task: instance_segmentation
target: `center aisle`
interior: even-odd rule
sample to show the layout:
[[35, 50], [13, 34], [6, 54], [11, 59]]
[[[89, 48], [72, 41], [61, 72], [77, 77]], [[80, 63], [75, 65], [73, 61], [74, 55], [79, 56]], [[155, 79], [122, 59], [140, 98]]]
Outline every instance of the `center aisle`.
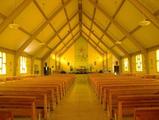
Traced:
[[89, 84], [87, 79], [87, 75], [77, 75], [76, 78], [75, 83], [68, 93], [53, 112], [51, 116], [51, 120], [106, 120], [106, 113], [103, 109], [96, 97]]

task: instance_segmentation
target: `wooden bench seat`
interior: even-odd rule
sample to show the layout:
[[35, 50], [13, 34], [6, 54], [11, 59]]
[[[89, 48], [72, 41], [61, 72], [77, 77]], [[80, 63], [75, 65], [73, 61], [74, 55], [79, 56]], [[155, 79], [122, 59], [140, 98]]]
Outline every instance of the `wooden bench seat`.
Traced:
[[[31, 115], [32, 120], [37, 120], [37, 116], [36, 105], [36, 99], [35, 97], [21, 96], [0, 96], [0, 110], [4, 110], [4, 111], [8, 110], [8, 111], [12, 110], [11, 112], [14, 114], [12, 115], [16, 114], [18, 114], [14, 112], [18, 109], [22, 111], [30, 112], [30, 117]], [[27, 113], [26, 115], [28, 115]]]
[[0, 111], [0, 120], [13, 120], [13, 113], [10, 111]]
[[123, 120], [123, 115], [126, 114], [124, 111], [125, 108], [126, 110], [125, 109], [126, 113], [128, 110], [128, 109], [133, 110], [134, 108], [141, 107], [159, 107], [159, 95], [128, 95], [130, 96], [126, 95], [128, 96], [119, 96], [118, 99], [118, 105], [117, 109], [118, 113], [117, 112], [118, 116], [118, 120]]
[[[113, 111], [116, 111], [116, 109], [118, 105], [119, 100], [118, 97], [124, 95], [126, 98], [126, 96], [141, 95], [150, 95], [159, 96], [156, 94], [159, 94], [159, 79], [153, 79], [145, 78], [141, 78], [141, 76], [106, 76], [105, 78], [102, 76], [97, 77], [97, 76], [92, 77], [92, 75], [89, 79], [90, 82], [95, 91], [97, 96], [107, 109], [108, 116], [108, 120], [112, 119], [114, 114]], [[140, 106], [140, 104], [137, 104], [136, 101], [132, 101], [135, 103], [131, 104], [127, 104], [127, 107], [131, 108], [132, 107], [136, 107], [133, 105], [137, 105]], [[159, 105], [157, 100], [157, 104], [151, 101], [151, 105]], [[143, 103], [141, 104], [145, 107], [148, 105], [146, 100], [146, 103]], [[122, 120], [121, 118], [120, 120]]]
[[135, 108], [134, 113], [134, 120], [159, 120], [159, 107], [144, 107], [140, 108]]
[[[47, 115], [51, 108], [51, 110], [53, 110], [55, 106], [64, 95], [74, 81], [74, 77], [69, 76], [64, 79], [64, 77], [55, 77], [51, 76], [43, 77], [45, 76], [37, 77], [33, 76], [35, 77], [23, 77], [19, 79], [21, 80], [17, 80], [13, 77], [12, 76], [13, 80], [11, 80], [4, 82], [4, 81], [0, 83], [0, 96], [10, 96], [10, 95], [19, 97], [22, 96], [31, 97], [35, 97], [36, 101], [36, 108], [42, 108], [44, 112], [44, 119], [47, 119]], [[16, 109], [16, 113], [20, 112], [22, 114], [23, 112]], [[25, 114], [25, 111], [24, 112]]]
[[102, 101], [107, 94], [107, 90], [115, 88], [131, 88], [140, 87], [144, 86], [142, 87], [146, 86], [144, 87], [148, 86], [147, 87], [155, 86], [159, 86], [159, 80], [158, 82], [146, 83], [143, 81], [141, 82], [133, 82], [131, 83], [127, 82], [113, 83], [114, 84], [110, 83], [101, 85], [100, 89], [98, 93], [98, 96], [101, 101], [102, 103]]
[[159, 91], [159, 86], [155, 86], [157, 87], [153, 86], [144, 88], [146, 87], [144, 86], [140, 86], [138, 87], [130, 87], [130, 88], [128, 87], [124, 89], [125, 88], [119, 88], [109, 89], [107, 94], [107, 98], [105, 98], [105, 100], [103, 104], [104, 104], [104, 108], [108, 108], [107, 109], [108, 116], [112, 117], [113, 115], [113, 107], [116, 107], [117, 106], [118, 98], [117, 100], [118, 96], [125, 95], [123, 96], [130, 95], [137, 95], [150, 94], [157, 95]]
[[13, 89], [8, 89], [2, 90], [1, 88], [0, 92], [0, 96], [10, 96], [8, 95], [15, 96], [32, 96], [36, 98], [36, 107], [42, 109], [44, 112], [44, 118], [47, 119], [48, 113], [49, 111], [50, 113], [51, 105], [52, 105], [51, 102], [51, 98], [48, 96], [51, 96], [50, 93], [51, 95], [50, 91], [44, 90], [39, 90], [35, 89], [35, 90], [20, 88], [22, 89], [15, 89], [17, 90]]

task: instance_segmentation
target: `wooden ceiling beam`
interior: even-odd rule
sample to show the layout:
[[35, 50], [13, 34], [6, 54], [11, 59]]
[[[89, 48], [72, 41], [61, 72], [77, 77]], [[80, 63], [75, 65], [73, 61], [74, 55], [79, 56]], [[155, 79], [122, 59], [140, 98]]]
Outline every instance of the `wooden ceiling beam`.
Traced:
[[[63, 52], [58, 55], [61, 56], [66, 52], [67, 52], [68, 49], [72, 47], [73, 44], [75, 44], [75, 42], [79, 39], [80, 35], [73, 41], [72, 39], [73, 42], [67, 47], [66, 48]], [[79, 30], [78, 34], [80, 32]]]
[[[112, 17], [102, 8], [97, 4], [97, 9], [101, 11], [105, 16], [107, 18], [112, 21], [112, 22], [124, 35], [128, 35], [127, 36], [134, 44], [136, 46], [141, 50], [144, 51], [145, 49], [142, 44], [138, 41], [130, 34], [129, 35], [129, 31], [128, 31], [117, 22], [116, 20], [112, 19]], [[92, 0], [88, 0], [93, 4], [94, 4], [94, 1]]]
[[[102, 31], [101, 32], [105, 34], [117, 47], [126, 55], [128, 55], [128, 52], [120, 45], [116, 44], [116, 41], [118, 40], [115, 40], [106, 32], [99, 26], [101, 25], [98, 25], [94, 20], [93, 22], [95, 26], [96, 24], [97, 28], [98, 28]], [[90, 21], [91, 19], [84, 11], [83, 13]]]
[[[63, 41], [58, 42], [54, 48], [50, 51], [44, 55], [42, 59], [44, 60], [45, 59], [58, 47], [61, 43], [62, 42], [66, 39], [61, 40]], [[65, 38], [71, 33], [69, 33], [63, 38]], [[70, 31], [72, 31], [77, 27], [75, 27]], [[78, 25], [79, 24], [75, 25], [78, 26]]]
[[17, 54], [21, 54], [19, 53], [23, 52], [24, 49], [31, 43], [42, 30], [47, 26], [48, 22], [46, 22], [41, 26], [40, 27], [40, 28], [33, 33], [31, 37], [30, 35], [30, 38], [27, 40], [26, 41], [17, 51]]
[[[136, 26], [134, 29], [129, 32], [129, 34], [132, 34], [141, 28], [141, 26]], [[124, 37], [119, 40], [120, 41], [122, 41], [127, 38], [127, 35], [124, 35], [126, 36], [122, 36]], [[137, 42], [136, 41], [136, 43], [137, 43]]]
[[[61, 41], [61, 38], [58, 34], [56, 30], [52, 24], [51, 23], [51, 22], [46, 15], [39, 5], [36, 0], [33, 0], [34, 3], [40, 12], [48, 23], [52, 29], [55, 33], [55, 34]], [[64, 7], [65, 7], [64, 3], [63, 6]]]
[[72, 0], [68, 0], [63, 4], [65, 5], [63, 5], [58, 9], [48, 18], [49, 20], [49, 21], [53, 19], [60, 11], [64, 9], [64, 7], [68, 5]]
[[5, 14], [0, 13], [0, 18], [5, 19], [8, 17], [4, 15]]
[[69, 45], [70, 42], [76, 37], [79, 32], [80, 34], [80, 31], [79, 31], [74, 35], [73, 36], [66, 44], [66, 46], [63, 46], [59, 51], [54, 54], [59, 54], [60, 52], [64, 50], [64, 48], [68, 45]]
[[97, 48], [99, 48], [102, 52], [106, 53], [108, 51], [103, 50], [94, 40], [93, 42], [93, 39], [82, 30], [82, 33], [86, 35], [89, 39], [90, 40], [95, 44]]
[[154, 12], [154, 15], [157, 16], [159, 15], [159, 8], [158, 10]]
[[[64, 5], [64, 10], [66, 18], [68, 22], [69, 28], [71, 31], [71, 26], [68, 15], [67, 11], [65, 6]], [[63, 6], [64, 4], [64, 0], [61, 0], [62, 4]], [[73, 33], [71, 32], [72, 37], [73, 37]]]
[[153, 15], [142, 3], [137, 0], [127, 0], [136, 7], [147, 19], [148, 17], [148, 21], [149, 19], [159, 30], [159, 21], [156, 17], [156, 16]]
[[[30, 36], [31, 36], [33, 35], [26, 30], [20, 26], [21, 27], [18, 27], [19, 30], [26, 34]], [[42, 41], [37, 38], [34, 39], [41, 43], [43, 43]], [[46, 47], [49, 49], [51, 49], [48, 45], [44, 43], [45, 48]], [[2, 14], [4, 18], [6, 18], [8, 17]], [[1, 12], [0, 14], [1, 16]]]
[[82, 35], [83, 38], [87, 40], [88, 44], [90, 44], [91, 47], [95, 50], [101, 55], [103, 56], [105, 54], [103, 53], [97, 49], [95, 48], [97, 47], [93, 45], [86, 37]]
[[[33, 40], [34, 39], [35, 39], [38, 34], [48, 25], [48, 21], [52, 21], [51, 20], [63, 9], [63, 6], [62, 6], [54, 12], [48, 19], [49, 20], [44, 22], [32, 35], [21, 47], [17, 50], [17, 54], [20, 54]], [[70, 3], [71, 0], [67, 0], [69, 1], [65, 2], [65, 6], [66, 5], [69, 3]]]
[[[120, 58], [120, 56], [114, 51], [108, 47], [106, 43], [104, 43], [102, 39], [99, 38], [96, 34], [91, 31], [92, 34], [105, 46], [112, 54], [118, 58]], [[88, 27], [83, 23], [83, 27], [84, 26], [90, 31]]]
[[[52, 53], [60, 44], [64, 43], [63, 42], [71, 33], [78, 25], [77, 23], [73, 28], [72, 30], [71, 28], [71, 32], [70, 32], [64, 36], [63, 40], [60, 40], [56, 45], [51, 51]], [[73, 34], [73, 36], [74, 36], [74, 35]], [[65, 44], [64, 45], [65, 47]]]
[[[25, 28], [19, 27], [18, 29], [26, 34], [30, 36], [31, 36], [33, 35], [24, 29]], [[40, 43], [43, 43], [42, 41], [37, 38], [34, 39]], [[45, 42], [44, 45], [44, 46], [48, 48], [49, 49], [51, 49]]]
[[[79, 19], [80, 31], [81, 31], [82, 28], [82, 0], [78, 0], [78, 5], [79, 15]], [[82, 33], [80, 32], [80, 34]]]
[[0, 47], [0, 51], [3, 52], [12, 53], [10, 54], [15, 54], [16, 52], [16, 51], [11, 49]]
[[[104, 31], [106, 32], [112, 23], [112, 22], [118, 13], [125, 2], [125, 0], [122, 0], [122, 1], [119, 6], [116, 10], [114, 14], [106, 27]], [[104, 34], [99, 38], [102, 39], [103, 39], [104, 35]]]
[[20, 15], [24, 9], [33, 1], [31, 0], [24, 0], [21, 4], [16, 7], [11, 13], [3, 22], [0, 26], [0, 34], [4, 29], [5, 31], [5, 27], [6, 29], [11, 22], [12, 24], [12, 22], [18, 15], [19, 17], [19, 13]]
[[[68, 21], [58, 30], [57, 31], [58, 35], [62, 30], [68, 23]], [[50, 39], [46, 41], [46, 44], [49, 44], [56, 36], [57, 35], [53, 35]], [[79, 13], [77, 12], [79, 11], [75, 12], [76, 13], [72, 16], [71, 17], [69, 20], [70, 21]]]
[[[93, 15], [91, 19], [91, 23], [90, 30], [92, 31], [93, 26], [93, 22], [95, 18], [96, 11], [96, 7], [98, 2], [98, 0], [95, 0], [94, 6]], [[89, 37], [91, 34], [91, 32], [89, 32]]]

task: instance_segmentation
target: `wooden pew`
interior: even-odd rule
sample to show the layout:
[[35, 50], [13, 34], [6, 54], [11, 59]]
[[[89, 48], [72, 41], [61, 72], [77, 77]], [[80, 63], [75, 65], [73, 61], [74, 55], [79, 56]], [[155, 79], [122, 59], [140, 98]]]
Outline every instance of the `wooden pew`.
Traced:
[[[112, 98], [112, 94], [116, 95], [116, 97], [120, 95], [125, 95], [144, 94], [154, 94], [158, 93], [159, 87], [159, 80], [150, 79], [146, 79], [148, 80], [138, 77], [111, 77], [113, 76], [105, 78], [100, 77], [94, 78], [91, 80], [90, 78], [90, 82], [92, 82], [92, 86], [93, 86], [96, 92], [96, 93], [101, 100], [102, 103], [104, 99], [105, 100], [104, 103], [106, 102], [106, 105], [108, 105], [107, 109], [108, 114], [108, 118], [111, 119], [112, 119], [112, 114], [113, 104], [114, 106], [113, 100], [117, 101], [117, 98]], [[139, 91], [136, 90], [138, 89]], [[115, 90], [117, 91], [112, 91]], [[116, 93], [111, 93], [114, 92]], [[142, 90], [143, 89], [145, 90]]]
[[145, 107], [141, 108], [135, 108], [134, 113], [134, 120], [159, 120], [159, 107]]
[[[128, 112], [128, 108], [129, 110], [133, 110], [134, 108], [141, 107], [159, 107], [159, 95], [128, 95], [130, 96], [126, 95], [128, 96], [119, 96], [118, 99], [118, 105], [117, 109], [118, 113], [118, 120], [123, 120], [123, 116], [125, 112], [124, 113], [124, 109], [126, 109], [126, 112]], [[125, 113], [127, 114], [129, 113]], [[130, 112], [132, 111], [129, 111]]]
[[[47, 113], [48, 108], [49, 104], [47, 103], [51, 101], [52, 105], [51, 104], [52, 108], [55, 100], [57, 104], [58, 102], [58, 96], [61, 96], [62, 98], [62, 93], [67, 92], [65, 91], [64, 91], [64, 87], [69, 87], [73, 81], [74, 77], [67, 77], [67, 79], [65, 80], [61, 80], [65, 78], [58, 76], [60, 77], [55, 77], [53, 81], [51, 76], [48, 77], [41, 77], [41, 79], [38, 78], [40, 77], [30, 77], [32, 78], [27, 77], [27, 78], [25, 77], [21, 80], [15, 81], [17, 80], [12, 81], [12, 80], [8, 82], [1, 82], [0, 85], [0, 95], [8, 95], [11, 93], [12, 95], [21, 96], [22, 94], [26, 96], [34, 96], [39, 99], [36, 100], [40, 100], [43, 101], [44, 109], [44, 118], [47, 119]], [[47, 99], [50, 98], [52, 99], [50, 101]], [[65, 90], [68, 89], [69, 88], [65, 88]], [[32, 94], [27, 94], [30, 93]], [[48, 93], [49, 91], [49, 95]], [[50, 94], [51, 92], [51, 96]], [[40, 98], [41, 97], [43, 98]]]
[[0, 111], [0, 120], [13, 120], [13, 113], [10, 111]]
[[19, 113], [15, 112], [18, 110], [27, 112], [26, 114], [27, 116], [29, 112], [30, 113], [32, 120], [37, 120], [37, 116], [36, 113], [37, 115], [36, 106], [36, 99], [35, 97], [17, 96], [0, 96], [0, 109], [6, 111], [10, 111], [14, 114], [12, 115], [17, 114]]
[[[113, 94], [108, 91], [111, 89], [116, 89], [120, 90], [121, 89], [125, 89], [125, 91], [123, 91], [120, 93], [116, 94], [116, 96], [124, 94], [126, 94], [126, 90], [128, 95], [131, 94], [129, 95], [133, 94], [137, 94], [141, 93], [140, 94], [148, 92], [148, 93], [152, 93], [153, 94], [155, 89], [151, 91], [152, 90], [148, 91], [142, 91], [142, 89], [138, 92], [136, 89], [140, 89], [141, 88], [146, 89], [147, 88], [151, 89], [156, 88], [156, 93], [158, 92], [159, 84], [154, 83], [152, 84], [143, 84], [145, 83], [139, 84], [140, 83], [133, 84], [129, 83], [131, 84], [125, 83], [127, 84], [122, 83], [122, 84], [113, 85], [111, 84], [106, 86], [105, 84], [105, 98], [104, 96], [105, 101], [104, 99], [105, 103], [104, 102], [105, 106], [108, 105], [107, 109], [108, 111], [108, 117], [109, 115], [111, 119], [112, 115], [112, 103], [113, 105], [112, 100], [114, 98], [111, 98], [111, 94]], [[132, 89], [132, 92], [131, 90], [127, 91], [129, 90], [127, 89]], [[134, 88], [134, 92], [133, 90]]]
[[150, 94], [154, 94], [154, 95], [158, 94], [159, 90], [159, 86], [151, 86], [147, 87], [143, 86], [139, 86], [135, 87], [129, 87], [123, 88], [125, 87], [117, 88], [118, 87], [111, 89], [109, 89], [107, 94], [107, 98], [105, 98], [104, 104], [104, 108], [107, 107], [108, 118], [109, 116], [110, 120], [112, 118], [114, 109], [112, 108], [116, 108], [117, 104], [118, 100], [117, 102], [117, 97], [122, 95], [126, 96], [127, 95], [137, 95]]
[[38, 106], [35, 106], [39, 109], [42, 109], [44, 112], [44, 118], [47, 119], [48, 113], [49, 112], [50, 112], [51, 107], [50, 109], [51, 103], [50, 105], [51, 99], [50, 97], [49, 99], [50, 93], [51, 95], [50, 91], [44, 90], [32, 89], [34, 90], [22, 88], [15, 89], [17, 88], [12, 89], [14, 88], [7, 88], [5, 89], [0, 89], [0, 96], [10, 96], [8, 95], [15, 96], [26, 96], [35, 97], [36, 99], [36, 105]]
[[159, 86], [159, 81], [148, 80], [144, 81], [145, 80], [137, 80], [139, 79], [131, 81], [125, 80], [111, 81], [103, 82], [105, 83], [100, 84], [100, 87], [98, 92], [98, 96], [100, 99], [102, 103], [103, 98], [106, 94], [106, 90], [109, 88], [114, 87], [112, 88], [119, 87], [117, 88], [124, 87], [128, 87], [126, 86], [130, 87], [133, 86], [131, 87], [140, 86], [144, 86], [142, 85], [149, 86], [154, 85], [155, 86]]

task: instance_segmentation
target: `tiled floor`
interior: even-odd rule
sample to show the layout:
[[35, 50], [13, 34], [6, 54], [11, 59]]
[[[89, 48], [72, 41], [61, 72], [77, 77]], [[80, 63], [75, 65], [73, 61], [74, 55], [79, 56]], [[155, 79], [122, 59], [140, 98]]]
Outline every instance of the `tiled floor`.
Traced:
[[50, 120], [106, 120], [106, 111], [104, 111], [101, 105], [97, 99], [94, 93], [89, 85], [89, 84], [87, 80], [87, 75], [77, 75], [77, 78], [74, 85], [73, 86], [70, 90], [69, 92], [60, 103], [55, 110], [51, 114]]

